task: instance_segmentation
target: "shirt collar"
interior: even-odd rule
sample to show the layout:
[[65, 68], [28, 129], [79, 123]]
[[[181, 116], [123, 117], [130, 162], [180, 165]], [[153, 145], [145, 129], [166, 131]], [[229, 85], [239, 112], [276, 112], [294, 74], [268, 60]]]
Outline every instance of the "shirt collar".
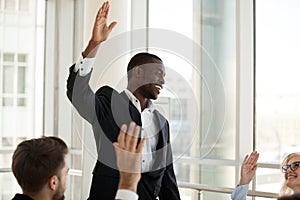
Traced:
[[[141, 106], [139, 100], [135, 97], [133, 93], [127, 89], [124, 90], [125, 93], [128, 97], [130, 101], [134, 104], [137, 109], [141, 112]], [[155, 110], [154, 103], [150, 100], [149, 99], [147, 105], [146, 109], [147, 109], [151, 112], [153, 112]]]

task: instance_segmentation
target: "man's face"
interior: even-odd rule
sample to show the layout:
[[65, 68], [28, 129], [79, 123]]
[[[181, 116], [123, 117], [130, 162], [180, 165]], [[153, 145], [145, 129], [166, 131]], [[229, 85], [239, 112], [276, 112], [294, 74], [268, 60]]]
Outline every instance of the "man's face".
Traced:
[[64, 200], [65, 198], [64, 193], [66, 189], [66, 185], [68, 172], [69, 170], [68, 166], [65, 161], [64, 167], [60, 170], [59, 175], [59, 179], [58, 188], [52, 199], [55, 200]]
[[161, 90], [163, 87], [164, 82], [165, 84], [164, 76], [165, 78], [165, 68], [163, 64], [158, 60], [153, 60], [153, 63], [143, 64], [145, 65], [140, 66], [142, 69], [144, 73], [143, 72], [143, 77], [141, 77], [141, 81], [140, 92], [144, 98], [152, 99], [156, 100]]

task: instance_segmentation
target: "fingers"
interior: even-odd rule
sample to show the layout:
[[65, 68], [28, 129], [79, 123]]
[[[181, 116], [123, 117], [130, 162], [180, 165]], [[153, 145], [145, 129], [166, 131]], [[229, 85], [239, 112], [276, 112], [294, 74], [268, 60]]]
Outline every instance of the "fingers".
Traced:
[[243, 162], [243, 165], [257, 165], [257, 162], [259, 157], [259, 153], [258, 153], [256, 151], [252, 152], [250, 155], [246, 155]]
[[128, 130], [127, 127], [125, 124], [122, 125], [120, 129], [119, 135], [117, 141], [119, 142], [112, 144], [116, 147], [133, 153], [141, 153], [143, 147], [146, 139], [142, 138], [137, 148], [137, 145], [140, 132], [140, 126], [138, 126], [133, 122], [131, 122], [128, 128]]
[[130, 125], [130, 127], [127, 134], [128, 134], [126, 140], [128, 146], [127, 146], [129, 151], [131, 152], [135, 152], [136, 151], [137, 141], [138, 143], [138, 138], [140, 130], [140, 127], [135, 125], [135, 123], [131, 122]]
[[242, 165], [245, 165], [248, 160], [249, 155], [247, 154], [244, 159]]
[[103, 17], [106, 18], [107, 18], [109, 10], [109, 8], [110, 6], [108, 1], [106, 1], [106, 3], [105, 1], [99, 9], [97, 13], [96, 20], [96, 21]]
[[125, 147], [125, 134], [127, 130], [127, 128], [126, 124], [123, 124], [121, 127], [117, 141], [118, 141], [118, 146], [121, 148]]

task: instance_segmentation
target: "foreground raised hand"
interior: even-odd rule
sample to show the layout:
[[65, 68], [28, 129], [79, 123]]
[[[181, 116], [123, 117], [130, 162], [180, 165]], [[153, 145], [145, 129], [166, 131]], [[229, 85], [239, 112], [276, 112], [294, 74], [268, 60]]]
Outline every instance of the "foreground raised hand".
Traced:
[[138, 144], [138, 139], [140, 131], [140, 127], [133, 122], [131, 122], [127, 131], [127, 125], [123, 124], [121, 127], [117, 142], [113, 143], [116, 152], [117, 158], [117, 164], [119, 168], [120, 174], [120, 180], [118, 189], [127, 189], [136, 192], [137, 185], [141, 177], [141, 154], [145, 141], [143, 137]]

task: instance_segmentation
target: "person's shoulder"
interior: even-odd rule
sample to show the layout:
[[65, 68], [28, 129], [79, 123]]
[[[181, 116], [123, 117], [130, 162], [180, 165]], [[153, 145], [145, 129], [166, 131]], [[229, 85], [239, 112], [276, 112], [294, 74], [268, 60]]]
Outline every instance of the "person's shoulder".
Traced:
[[113, 94], [111, 93], [118, 94], [120, 93], [113, 88], [107, 85], [100, 87], [96, 92], [96, 96], [107, 96], [109, 97]]
[[18, 194], [18, 193], [11, 199], [14, 200], [34, 200], [32, 198], [28, 197], [29, 196], [22, 194]]

